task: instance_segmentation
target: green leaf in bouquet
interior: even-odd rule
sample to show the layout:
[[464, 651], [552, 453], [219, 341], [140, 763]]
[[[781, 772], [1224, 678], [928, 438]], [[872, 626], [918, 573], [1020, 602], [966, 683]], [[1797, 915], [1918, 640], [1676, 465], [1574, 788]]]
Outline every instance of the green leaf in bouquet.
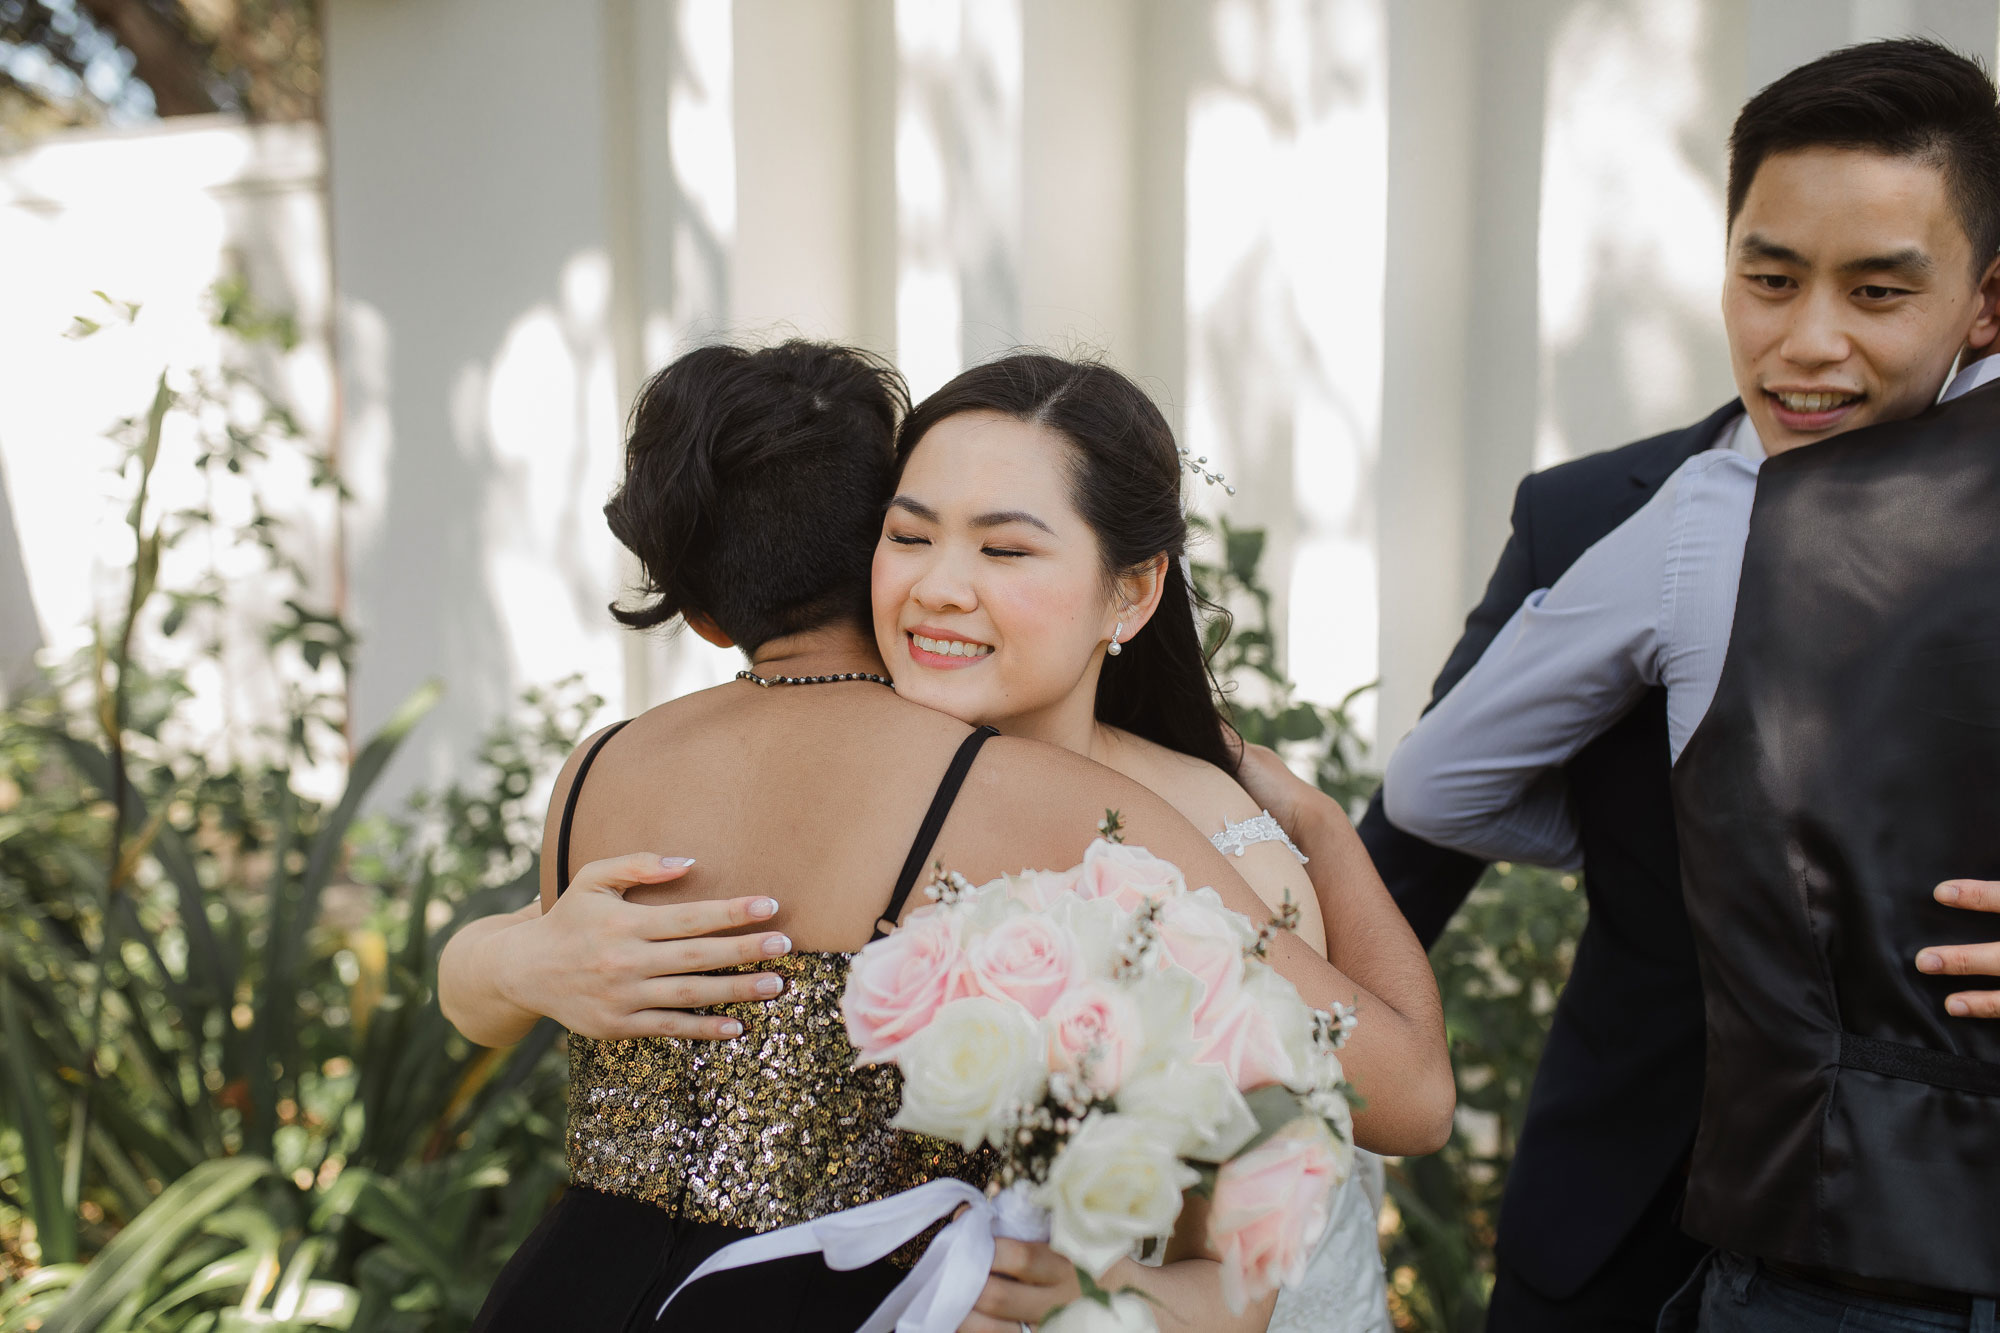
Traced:
[[1318, 1118], [1303, 1098], [1282, 1085], [1273, 1084], [1245, 1093], [1245, 1099], [1258, 1123], [1258, 1130], [1239, 1151], [1239, 1156], [1259, 1146], [1289, 1125], [1302, 1117]]

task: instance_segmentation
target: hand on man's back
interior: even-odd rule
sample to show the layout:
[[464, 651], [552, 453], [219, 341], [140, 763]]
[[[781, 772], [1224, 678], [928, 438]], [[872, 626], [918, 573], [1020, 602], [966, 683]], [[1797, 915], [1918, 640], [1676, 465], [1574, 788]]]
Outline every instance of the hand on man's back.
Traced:
[[[2000, 940], [1987, 943], [1928, 947], [1918, 953], [1916, 964], [1920, 971], [1931, 974], [2000, 978]], [[2000, 914], [2000, 881], [1952, 880], [1939, 885], [1933, 892], [1939, 902], [1966, 910]], [[2000, 1019], [2000, 989], [1958, 991], [1946, 998], [1947, 1012], [1956, 1017]]]

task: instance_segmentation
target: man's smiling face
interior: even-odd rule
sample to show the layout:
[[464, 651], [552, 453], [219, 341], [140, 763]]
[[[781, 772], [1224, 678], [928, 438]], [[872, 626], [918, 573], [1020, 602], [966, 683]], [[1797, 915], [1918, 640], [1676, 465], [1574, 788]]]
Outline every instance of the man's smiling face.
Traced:
[[1773, 155], [1759, 166], [1731, 229], [1723, 309], [1737, 388], [1767, 452], [1774, 455], [1866, 424], [1911, 416], [1933, 404], [1954, 359], [1969, 339], [1982, 346], [1993, 337], [1993, 309], [1972, 262], [1971, 243], [1953, 207], [1942, 169], [1922, 159], [1851, 149], [1816, 147]]

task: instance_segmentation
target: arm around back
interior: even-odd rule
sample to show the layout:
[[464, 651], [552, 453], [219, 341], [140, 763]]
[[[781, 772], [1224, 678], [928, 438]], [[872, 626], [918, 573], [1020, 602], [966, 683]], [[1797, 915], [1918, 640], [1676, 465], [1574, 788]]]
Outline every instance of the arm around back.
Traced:
[[[1429, 842], [1394, 825], [1386, 814], [1383, 789], [1377, 788], [1358, 827], [1359, 836], [1390, 895], [1427, 951], [1435, 942], [1481, 876], [1485, 861]], [[1517, 485], [1511, 513], [1510, 533], [1480, 601], [1468, 615], [1462, 633], [1435, 682], [1429, 706], [1434, 707], [1481, 656], [1510, 617], [1538, 586], [1533, 549], [1534, 473]]]
[[769, 974], [699, 975], [731, 965], [756, 963], [789, 951], [789, 940], [774, 932], [722, 935], [772, 917], [779, 905], [765, 896], [679, 903], [637, 904], [624, 901], [623, 892], [638, 885], [664, 883], [695, 873], [692, 862], [652, 852], [609, 858], [576, 867], [567, 891], [559, 894], [560, 823], [570, 789], [591, 742], [585, 742], [559, 773], [543, 835], [540, 900], [512, 913], [499, 913], [467, 924], [448, 942], [439, 959], [438, 996], [443, 1013], [470, 1041], [498, 1047], [518, 1041], [545, 1015], [580, 1035], [607, 1039], [665, 1036], [718, 1040], [733, 1037], [742, 1029], [732, 1020], [688, 1011], [713, 1005], [772, 998], [780, 979]]

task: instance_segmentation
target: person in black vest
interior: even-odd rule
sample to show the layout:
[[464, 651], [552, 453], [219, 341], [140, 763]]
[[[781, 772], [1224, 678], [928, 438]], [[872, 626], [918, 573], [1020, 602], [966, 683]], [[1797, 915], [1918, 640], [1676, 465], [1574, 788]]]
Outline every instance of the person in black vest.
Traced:
[[[1362, 827], [1363, 839], [1422, 940], [1433, 941], [1490, 858], [1582, 866], [1592, 913], [1539, 1070], [1503, 1207], [1490, 1330], [1647, 1328], [1705, 1251], [1675, 1225], [1700, 1108], [1704, 1057], [1702, 991], [1679, 879], [1669, 780], [1670, 727], [1666, 676], [1641, 670], [1579, 683], [1578, 663], [1631, 667], [1653, 638], [1671, 542], [1692, 535], [1694, 547], [1729, 546], [1727, 514], [1736, 513], [1736, 552], [1757, 467], [1769, 453], [1919, 410], [1934, 400], [1961, 345], [1991, 335], [1993, 237], [2000, 221], [2000, 121], [1991, 84], [1972, 63], [1930, 42], [1885, 42], [1844, 51], [1790, 73], [1747, 105], [1732, 137], [1732, 273], [1724, 304], [1741, 397], [1694, 426], [1528, 477], [1516, 497], [1513, 534], [1481, 604], [1436, 684], [1437, 708], [1399, 752]], [[1568, 639], [1531, 596], [1560, 582], [1588, 549], [1596, 572], [1592, 609], [1611, 608], [1599, 639]], [[1523, 680], [1517, 648], [1524, 623], [1554, 647], [1560, 670]], [[1793, 240], [1808, 236], [1830, 260], [1804, 275]], [[1727, 642], [1727, 603], [1721, 613], [1708, 641]]]
[[[1942, 946], [1989, 949], [1990, 924], [1943, 907], [1930, 891], [1943, 875], [2000, 873], [2000, 845], [1966, 802], [1989, 799], [1981, 762], [1980, 695], [1994, 680], [1946, 629], [1974, 627], [1959, 593], [1996, 586], [1968, 552], [1983, 549], [2000, 489], [1968, 471], [1975, 440], [1992, 450], [2000, 405], [2000, 108], [1977, 65], [1929, 42], [1899, 40], [1836, 53], [1793, 72], [1748, 103], [1733, 133], [1725, 316], [1745, 414], [1628, 520], [1530, 596], [1391, 760], [1384, 811], [1397, 824], [1434, 842], [1481, 854], [1569, 864], [1589, 855], [1590, 792], [1571, 804], [1549, 776], [1625, 725], [1660, 689], [1706, 997], [1707, 1077], [1684, 1220], [1702, 1241], [1725, 1247], [1673, 1316], [1708, 1329], [1992, 1327], [2000, 1248], [1983, 1228], [2000, 1153], [2000, 1029], [1958, 1018], [1944, 978], [1924, 978], [1915, 959]], [[1766, 539], [1745, 575], [1743, 604], [1736, 603], [1764, 461], [1872, 423], [1894, 423], [1846, 438], [1839, 456], [1887, 456], [1875, 441], [1951, 439], [1959, 451], [1931, 479], [1862, 477], [1812, 487], [1820, 512], [1790, 504], [1781, 536]], [[1934, 402], [1956, 354], [1974, 357]], [[1635, 1015], [1602, 1015], [1615, 1040]], [[1781, 530], [1757, 498], [1759, 530]], [[1752, 666], [1731, 646], [1747, 630]], [[1781, 475], [1821, 465], [1792, 459]]]

